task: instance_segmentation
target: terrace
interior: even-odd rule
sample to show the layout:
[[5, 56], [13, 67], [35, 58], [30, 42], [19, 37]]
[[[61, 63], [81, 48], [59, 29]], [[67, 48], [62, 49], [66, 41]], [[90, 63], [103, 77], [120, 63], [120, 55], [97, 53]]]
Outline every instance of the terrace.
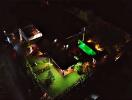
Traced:
[[[36, 81], [39, 86], [43, 89], [47, 91], [49, 96], [55, 97], [61, 94], [62, 94], [74, 86], [82, 80], [79, 79], [84, 78], [86, 78], [85, 74], [86, 74], [89, 75], [87, 74], [92, 73], [87, 71], [84, 73], [79, 74], [78, 72], [80, 71], [81, 73], [81, 70], [84, 65], [81, 62], [80, 64], [78, 63], [74, 65], [73, 64], [71, 69], [70, 66], [67, 70], [63, 70], [58, 67], [52, 58], [44, 56], [43, 57], [41, 56], [42, 57], [34, 56], [31, 55], [27, 57], [27, 69], [30, 69], [26, 71], [28, 72], [28, 73], [33, 76], [33, 77]], [[89, 66], [90, 69], [90, 66], [88, 65], [86, 65], [85, 68], [86, 70]]]

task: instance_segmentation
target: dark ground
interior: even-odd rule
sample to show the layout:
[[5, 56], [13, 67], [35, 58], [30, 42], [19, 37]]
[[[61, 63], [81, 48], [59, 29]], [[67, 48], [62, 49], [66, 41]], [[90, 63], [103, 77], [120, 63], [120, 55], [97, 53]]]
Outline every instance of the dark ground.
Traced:
[[[99, 66], [93, 77], [86, 82], [84, 86], [73, 89], [71, 92], [67, 93], [63, 96], [63, 100], [88, 100], [90, 94], [93, 93], [97, 94], [104, 100], [132, 100], [132, 59], [132, 52], [131, 54], [132, 48], [132, 43], [131, 43], [125, 47], [125, 52], [121, 59], [117, 62], [115, 63], [111, 63], [111, 62], [102, 66]], [[66, 13], [62, 13], [62, 15], [58, 17], [57, 16], [61, 11], [58, 6], [57, 7], [59, 8], [49, 14], [45, 7], [43, 8], [48, 14], [49, 15], [43, 14], [46, 16], [45, 19], [45, 23], [40, 22], [43, 20], [43, 16], [38, 16], [44, 11], [41, 8], [39, 3], [35, 4], [27, 3], [24, 2], [19, 5], [16, 5], [16, 1], [0, 1], [0, 13], [0, 25], [1, 29], [8, 29], [9, 32], [13, 31], [17, 26], [18, 28], [19, 23], [21, 23], [24, 21], [17, 21], [23, 19], [32, 21], [33, 20], [38, 20], [33, 23], [40, 25], [39, 28], [45, 32], [49, 32], [49, 30], [52, 32], [73, 32], [77, 31], [86, 23], [75, 18], [71, 15], [66, 16]], [[57, 0], [58, 2], [51, 0], [54, 6], [58, 5], [69, 6], [74, 6], [79, 7], [85, 9], [89, 8], [94, 11], [95, 14], [100, 16], [104, 19], [125, 30], [131, 34], [131, 30], [132, 16], [131, 12], [132, 8], [131, 5], [131, 1], [127, 0], [122, 1], [124, 0], [117, 1], [113, 0], [109, 1], [103, 0], [97, 1], [93, 0], [88, 2], [87, 4], [84, 0], [76, 2], [77, 1], [73, 0], [73, 3], [69, 3], [72, 1], [65, 0], [68, 2], [64, 3]], [[11, 98], [13, 98], [17, 95], [16, 100], [25, 100], [25, 95], [23, 98], [23, 92], [18, 91], [16, 86], [12, 81], [12, 77], [7, 75], [8, 74], [4, 73], [8, 76], [4, 76], [4, 74], [0, 74], [0, 80], [4, 80], [0, 83], [1, 88], [0, 86], [0, 100], [15, 100]], [[10, 69], [9, 71], [6, 66], [5, 69], [0, 69], [1, 73], [5, 71], [1, 70], [8, 70], [7, 72], [8, 73], [14, 73], [14, 69]], [[16, 83], [21, 85], [22, 87], [23, 85], [21, 84], [27, 85], [24, 83], [29, 83], [25, 81], [20, 80], [23, 82], [21, 83]], [[3, 61], [3, 60], [3, 56], [0, 55], [0, 60]], [[71, 19], [71, 21], [68, 21], [64, 19]], [[52, 8], [48, 10], [50, 11], [51, 10], [55, 8]], [[77, 20], [77, 23], [74, 23], [75, 20]], [[11, 58], [7, 61], [12, 61]], [[6, 83], [11, 83], [10, 85], [8, 84], [3, 84]], [[35, 12], [33, 15], [31, 11]], [[4, 59], [8, 59], [8, 57], [5, 57]], [[45, 28], [44, 30], [42, 26], [46, 27]], [[49, 18], [51, 19], [49, 24]], [[5, 52], [5, 56], [9, 56], [6, 54]], [[15, 73], [15, 77], [19, 77], [16, 75]], [[23, 86], [26, 88], [27, 90], [27, 86]], [[59, 21], [61, 17], [61, 21], [57, 22]], [[29, 97], [28, 100], [30, 100]], [[56, 17], [53, 16], [55, 15]], [[62, 24], [65, 23], [67, 24]], [[4, 89], [7, 88], [6, 90]]]

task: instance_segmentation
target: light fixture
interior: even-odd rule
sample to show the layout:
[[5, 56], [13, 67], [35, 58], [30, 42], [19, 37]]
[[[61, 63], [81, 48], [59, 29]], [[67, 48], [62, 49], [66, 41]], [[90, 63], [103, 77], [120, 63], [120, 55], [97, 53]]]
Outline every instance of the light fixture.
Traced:
[[89, 43], [92, 43], [93, 41], [94, 40], [90, 39], [86, 41]]
[[76, 56], [74, 56], [74, 59], [78, 60], [80, 59]]
[[64, 47], [68, 48], [70, 46], [68, 44]]
[[53, 42], [56, 43], [58, 40], [56, 37]]
[[98, 51], [103, 51], [104, 49], [100, 47], [100, 45], [99, 44], [95, 44], [95, 49]]

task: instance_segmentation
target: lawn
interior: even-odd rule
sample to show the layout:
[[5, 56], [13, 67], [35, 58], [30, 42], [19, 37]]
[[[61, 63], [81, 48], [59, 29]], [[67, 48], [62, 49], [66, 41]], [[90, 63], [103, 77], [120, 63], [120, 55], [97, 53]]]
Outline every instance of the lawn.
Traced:
[[[32, 57], [28, 58], [29, 62], [29, 63], [33, 64], [34, 62], [35, 64], [34, 66], [30, 66], [33, 71], [34, 74], [35, 72], [37, 80], [39, 80], [38, 85], [40, 82], [42, 87], [43, 85], [45, 88], [45, 80], [49, 79], [49, 71], [52, 75], [53, 79], [50, 84], [50, 85], [46, 87], [49, 94], [50, 95], [54, 97], [59, 95], [60, 94], [61, 94], [67, 90], [74, 86], [74, 85], [82, 76], [80, 75], [76, 72], [74, 72], [65, 76], [62, 75], [57, 69], [58, 69], [54, 63], [52, 62], [50, 58], [37, 58]], [[38, 73], [38, 71], [39, 71], [41, 72]], [[36, 73], [37, 72], [37, 75]]]

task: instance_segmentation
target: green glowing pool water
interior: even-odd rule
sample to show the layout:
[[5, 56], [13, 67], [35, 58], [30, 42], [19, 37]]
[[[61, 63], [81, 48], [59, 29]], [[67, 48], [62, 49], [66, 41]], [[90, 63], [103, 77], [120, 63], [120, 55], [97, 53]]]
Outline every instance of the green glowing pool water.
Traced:
[[80, 40], [78, 40], [78, 47], [84, 52], [88, 55], [92, 55], [92, 56], [96, 55], [96, 52], [88, 46], [82, 41]]

